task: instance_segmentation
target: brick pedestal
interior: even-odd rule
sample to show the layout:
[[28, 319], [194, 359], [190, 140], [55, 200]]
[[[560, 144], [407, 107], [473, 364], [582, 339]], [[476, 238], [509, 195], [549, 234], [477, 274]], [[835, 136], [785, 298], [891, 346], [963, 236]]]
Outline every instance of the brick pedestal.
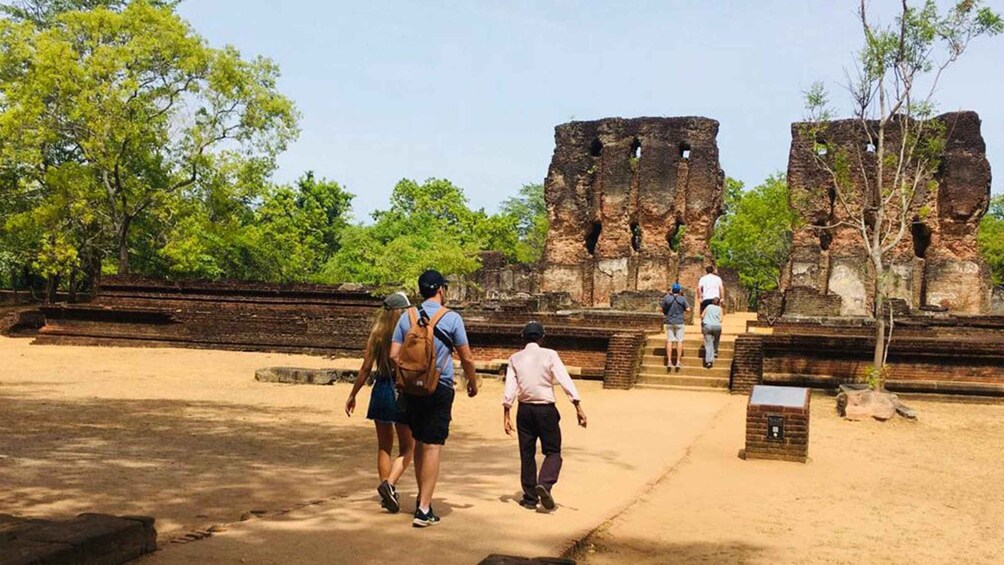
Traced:
[[753, 387], [747, 407], [745, 459], [772, 459], [802, 462], [806, 462], [808, 454], [810, 395], [809, 390], [804, 388], [757, 385]]
[[755, 385], [762, 383], [763, 373], [763, 341], [762, 336], [755, 334], [744, 334], [738, 336], [735, 342], [734, 357], [731, 370], [730, 392], [734, 394], [749, 394]]

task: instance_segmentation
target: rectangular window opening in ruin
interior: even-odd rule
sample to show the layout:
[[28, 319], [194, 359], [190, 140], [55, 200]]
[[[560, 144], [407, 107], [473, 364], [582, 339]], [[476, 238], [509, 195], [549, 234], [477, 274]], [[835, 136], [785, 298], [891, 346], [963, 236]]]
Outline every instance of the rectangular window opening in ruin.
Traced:
[[816, 225], [820, 244], [820, 248], [822, 251], [826, 251], [830, 248], [833, 238], [831, 231], [823, 227], [827, 223], [824, 221], [819, 221], [814, 224]]
[[602, 229], [602, 222], [594, 221], [591, 226], [589, 231], [586, 235], [585, 240], [585, 245], [587, 250], [590, 255], [595, 255], [595, 252]]
[[635, 252], [639, 252], [641, 250], [642, 242], [642, 230], [640, 226], [637, 222], [633, 222], [630, 226], [631, 234], [631, 244], [632, 248]]
[[679, 147], [679, 155], [681, 159], [685, 160], [689, 160], [691, 152], [691, 145], [687, 142], [682, 142]]
[[932, 229], [922, 222], [919, 217], [915, 217], [911, 226], [911, 232], [915, 256], [922, 259], [926, 257], [926, 252], [931, 243]]
[[603, 143], [598, 139], [594, 139], [590, 146], [589, 154], [593, 157], [597, 157], [601, 156], [603, 148]]
[[666, 237], [669, 248], [675, 252], [679, 252], [680, 250], [682, 239], [685, 232], [685, 225], [681, 219], [677, 218], [674, 224], [668, 232]]
[[639, 139], [635, 138], [631, 144], [630, 157], [636, 159], [640, 159], [642, 146]]
[[813, 146], [813, 150], [816, 155], [820, 157], [826, 156], [828, 153], [828, 146], [827, 141], [823, 138], [817, 137], [814, 142]]

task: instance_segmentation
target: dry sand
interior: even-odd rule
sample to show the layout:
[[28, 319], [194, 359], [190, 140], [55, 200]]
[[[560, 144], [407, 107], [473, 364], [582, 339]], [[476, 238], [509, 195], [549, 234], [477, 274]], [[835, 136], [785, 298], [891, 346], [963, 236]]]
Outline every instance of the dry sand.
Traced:
[[957, 404], [911, 399], [907, 403], [920, 411], [919, 420], [848, 422], [834, 415], [834, 398], [816, 393], [813, 398], [810, 431], [810, 460], [807, 464], [739, 459], [737, 454], [744, 441], [745, 398], [730, 397], [730, 406], [693, 444], [688, 455], [641, 500], [590, 538], [579, 558], [590, 565], [680, 563], [905, 563], [1004, 564], [1004, 405]]
[[[553, 514], [533, 513], [517, 506], [519, 462], [515, 442], [501, 432], [500, 384], [487, 381], [477, 399], [458, 394], [441, 480], [434, 502], [443, 524], [424, 530], [411, 529], [409, 514], [390, 515], [380, 511], [375, 493], [375, 436], [364, 416], [368, 394], [364, 389], [356, 416], [348, 419], [341, 410], [350, 385], [325, 387], [266, 384], [253, 381], [253, 370], [270, 364], [321, 367], [350, 363], [305, 356], [189, 350], [31, 346], [26, 340], [0, 338], [0, 513], [59, 518], [86, 511], [148, 514], [156, 517], [163, 548], [142, 563], [474, 563], [491, 552], [554, 556], [598, 527], [579, 557], [590, 563], [776, 562], [992, 562], [1001, 555], [999, 527], [1004, 519], [1004, 406], [913, 402], [921, 411], [920, 422], [846, 423], [833, 416], [831, 399], [815, 397], [809, 464], [741, 461], [735, 456], [743, 441], [744, 399], [715, 393], [664, 391], [603, 391], [597, 382], [579, 382], [591, 427], [579, 430], [564, 398], [565, 469], [555, 492], [560, 507]], [[207, 539], [185, 544], [170, 542], [186, 533], [214, 525], [222, 530]], [[400, 486], [404, 502], [416, 494], [410, 472]], [[263, 511], [266, 517], [239, 522], [251, 510]]]

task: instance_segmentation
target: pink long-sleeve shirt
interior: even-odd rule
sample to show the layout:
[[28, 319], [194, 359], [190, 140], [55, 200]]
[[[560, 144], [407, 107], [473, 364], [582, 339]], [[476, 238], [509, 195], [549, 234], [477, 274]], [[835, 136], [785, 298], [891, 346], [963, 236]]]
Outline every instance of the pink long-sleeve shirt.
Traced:
[[508, 408], [517, 400], [521, 403], [538, 404], [547, 404], [555, 402], [554, 385], [559, 384], [572, 401], [580, 401], [576, 387], [558, 355], [554, 350], [543, 348], [532, 342], [526, 345], [524, 349], [510, 357], [507, 370], [503, 400], [503, 405]]

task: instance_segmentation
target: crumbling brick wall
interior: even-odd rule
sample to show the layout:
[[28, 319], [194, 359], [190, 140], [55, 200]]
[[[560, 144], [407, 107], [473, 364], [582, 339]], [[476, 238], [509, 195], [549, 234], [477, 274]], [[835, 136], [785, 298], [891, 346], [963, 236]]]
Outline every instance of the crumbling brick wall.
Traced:
[[[922, 182], [915, 198], [910, 202], [907, 217], [912, 221], [903, 240], [887, 255], [890, 277], [890, 296], [903, 299], [912, 307], [937, 305], [957, 314], [986, 314], [990, 308], [990, 273], [981, 258], [976, 239], [978, 223], [988, 207], [990, 192], [990, 169], [980, 128], [980, 118], [975, 112], [955, 112], [934, 118], [944, 126], [945, 146], [938, 171], [929, 182]], [[876, 164], [873, 150], [859, 120], [833, 121], [816, 130], [804, 123], [793, 124], [788, 170], [791, 206], [802, 219], [801, 226], [795, 233], [791, 257], [782, 277], [785, 287], [804, 286], [826, 295], [838, 295], [841, 300], [840, 316], [870, 316], [874, 308], [874, 273], [855, 224], [859, 214], [865, 185], [875, 186]], [[835, 181], [820, 161], [831, 163], [840, 156], [849, 160], [849, 177], [854, 186], [847, 211], [834, 189]], [[893, 146], [899, 146], [895, 127], [886, 141]]]
[[609, 306], [612, 295], [623, 291], [666, 290], [674, 281], [693, 288], [711, 257], [709, 244], [714, 224], [722, 209], [724, 174], [720, 166], [717, 143], [718, 121], [699, 117], [614, 119], [566, 123], [555, 128], [556, 147], [544, 186], [550, 225], [545, 250], [541, 290], [569, 292], [575, 302], [588, 306]]

